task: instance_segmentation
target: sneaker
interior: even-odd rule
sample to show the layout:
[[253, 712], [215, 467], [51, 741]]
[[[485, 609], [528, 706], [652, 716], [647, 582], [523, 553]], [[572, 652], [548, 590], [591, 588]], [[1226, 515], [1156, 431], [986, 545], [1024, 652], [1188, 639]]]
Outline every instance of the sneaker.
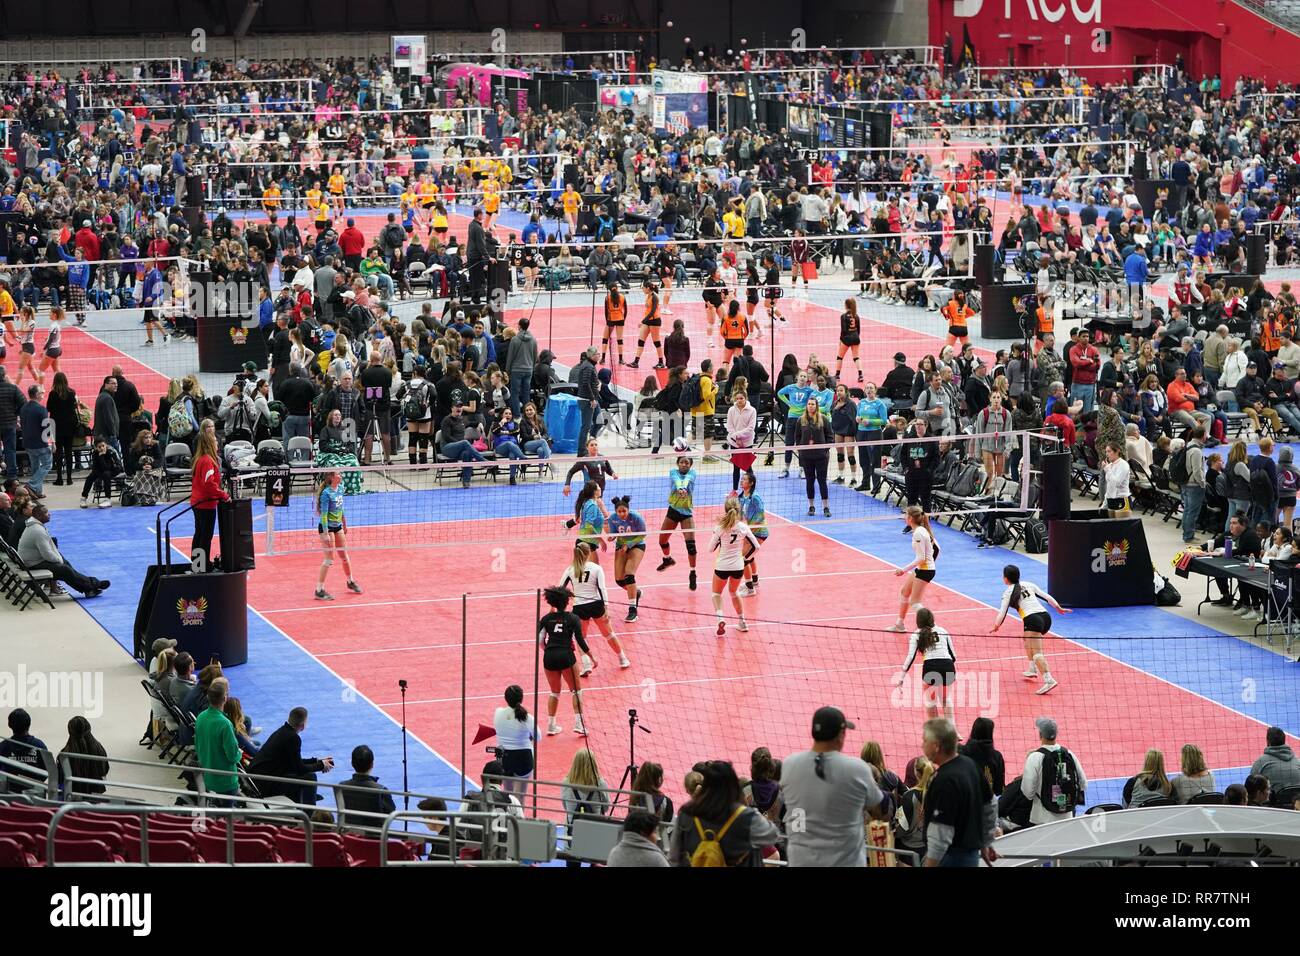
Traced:
[[900, 633], [905, 631], [905, 626], [903, 622], [897, 622], [884, 630], [888, 631]]
[[625, 617], [625, 622], [629, 623], [637, 621], [638, 610], [635, 604], [630, 606]]
[[719, 619], [717, 625], [716, 633], [719, 638], [725, 636], [726, 626], [725, 620]]
[[347, 589], [357, 594], [362, 594], [363, 592], [360, 586], [353, 580], [349, 579], [347, 582]]
[[781, 473], [779, 477], [784, 479], [789, 477], [789, 468], [784, 468]]
[[816, 512], [815, 511], [815, 507], [810, 505], [808, 508], [807, 513], [808, 516], [814, 516]]
[[142, 344], [146, 347], [152, 347], [155, 343], [151, 340], [147, 340]]
[[845, 480], [843, 476], [840, 475], [833, 479], [832, 483], [837, 484], [843, 484]]
[[591, 658], [587, 654], [583, 654], [581, 660], [580, 677], [586, 677], [595, 669], [596, 665]]
[[627, 363], [627, 367], [633, 369], [639, 368], [639, 356], [638, 358], [634, 358], [631, 362]]
[[694, 592], [697, 588], [697, 576], [696, 572], [693, 568], [689, 573], [689, 589]]
[[1242, 607], [1235, 609], [1233, 613], [1237, 616], [1244, 618], [1249, 616], [1252, 612], [1251, 608], [1248, 606], [1242, 606]]
[[832, 516], [832, 513], [829, 507], [823, 506], [823, 515], [828, 518]]
[[744, 618], [739, 618], [737, 625], [737, 629], [742, 632], [747, 632], [749, 628]]
[[621, 653], [619, 657], [619, 665], [621, 669], [625, 669], [630, 667], [630, 661], [627, 657], [625, 653]]
[[1038, 695], [1043, 695], [1048, 693], [1059, 683], [1049, 675], [1045, 679], [1043, 685], [1034, 692]]
[[553, 736], [561, 733], [562, 729], [555, 720], [552, 720], [548, 723], [547, 734]]
[[322, 588], [318, 588], [314, 593], [315, 599], [320, 600], [325, 600], [330, 601], [334, 600], [334, 597]]
[[661, 572], [674, 565], [676, 560], [669, 556], [665, 556], [656, 569], [657, 571]]
[[741, 597], [753, 597], [756, 593], [756, 589], [750, 584], [745, 584], [740, 587], [738, 592]]
[[88, 508], [88, 499], [84, 497], [80, 499], [80, 508], [84, 509]]
[[1031, 666], [1022, 673], [1022, 677], [1030, 680], [1037, 679], [1039, 675], [1035, 667]]
[[102, 509], [106, 509], [111, 508], [113, 504], [111, 499], [105, 498], [98, 503], [98, 508]]
[[581, 718], [575, 718], [574, 733], [580, 736], [587, 736], [587, 732]]

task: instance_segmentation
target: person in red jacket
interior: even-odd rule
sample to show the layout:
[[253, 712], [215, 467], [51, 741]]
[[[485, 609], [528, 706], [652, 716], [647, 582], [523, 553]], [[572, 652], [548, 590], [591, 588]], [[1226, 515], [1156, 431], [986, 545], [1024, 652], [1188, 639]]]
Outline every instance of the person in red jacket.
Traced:
[[221, 470], [214, 427], [210, 421], [204, 421], [201, 426], [193, 461], [190, 503], [193, 509], [195, 530], [191, 545], [191, 554], [202, 552], [202, 563], [198, 566], [205, 570], [215, 565], [210, 555], [218, 503], [229, 500], [229, 494], [221, 487]]
[[1185, 368], [1178, 367], [1175, 373], [1175, 377], [1167, 386], [1166, 393], [1170, 418], [1189, 427], [1199, 424], [1203, 426], [1208, 435], [1213, 418], [1205, 412], [1196, 410], [1196, 402], [1199, 397], [1196, 388], [1189, 380]]
[[1070, 391], [1071, 401], [1083, 401], [1082, 411], [1086, 414], [1092, 410], [1095, 404], [1096, 380], [1101, 365], [1099, 352], [1090, 342], [1090, 331], [1082, 328], [1077, 342], [1068, 349], [1067, 358], [1072, 368]]
[[312, 293], [296, 281], [293, 285], [295, 303], [290, 312], [293, 319], [293, 326], [296, 327], [306, 319], [314, 315]]
[[362, 232], [355, 226], [355, 219], [349, 217], [346, 227], [339, 236], [339, 244], [345, 262], [352, 271], [358, 271], [365, 251], [365, 238]]

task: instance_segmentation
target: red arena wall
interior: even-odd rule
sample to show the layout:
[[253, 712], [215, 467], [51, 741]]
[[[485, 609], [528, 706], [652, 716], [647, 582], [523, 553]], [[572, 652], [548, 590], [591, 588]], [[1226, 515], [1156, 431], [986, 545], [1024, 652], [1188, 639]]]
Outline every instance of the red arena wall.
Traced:
[[948, 33], [955, 56], [959, 56], [966, 30], [980, 66], [1068, 64], [1095, 82], [1132, 81], [1128, 72], [1095, 67], [1149, 63], [1173, 63], [1180, 54], [1190, 77], [1198, 82], [1202, 75], [1221, 77], [1223, 94], [1230, 95], [1239, 76], [1262, 79], [1269, 84], [1300, 81], [1300, 37], [1234, 0], [929, 0], [930, 43], [942, 46]]

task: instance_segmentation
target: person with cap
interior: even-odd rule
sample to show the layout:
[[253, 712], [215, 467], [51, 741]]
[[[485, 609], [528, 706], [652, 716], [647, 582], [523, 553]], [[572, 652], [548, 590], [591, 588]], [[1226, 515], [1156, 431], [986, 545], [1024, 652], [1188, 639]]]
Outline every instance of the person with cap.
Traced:
[[338, 241], [342, 254], [343, 261], [350, 271], [358, 272], [365, 249], [365, 237], [361, 230], [357, 228], [355, 218], [347, 218], [346, 226], [340, 235]]
[[1058, 727], [1055, 720], [1045, 716], [1035, 719], [1040, 746], [1027, 755], [1021, 780], [1021, 789], [1025, 798], [1031, 801], [1030, 822], [1032, 826], [1072, 818], [1075, 808], [1084, 804], [1087, 779], [1078, 758], [1058, 743]]
[[894, 366], [887, 374], [879, 389], [879, 396], [892, 404], [912, 401], [911, 391], [916, 372], [907, 365], [906, 355], [901, 351], [894, 354], [893, 358]]
[[864, 867], [866, 863], [864, 816], [882, 820], [887, 816], [889, 801], [876, 784], [870, 764], [843, 753], [847, 729], [856, 729], [839, 708], [824, 705], [813, 714], [811, 749], [790, 755], [781, 765], [781, 790], [786, 809], [789, 866], [847, 866]]
[[1270, 407], [1266, 381], [1260, 374], [1258, 362], [1252, 360], [1247, 363], [1245, 375], [1238, 380], [1233, 391], [1239, 408], [1251, 419], [1253, 429], [1257, 434], [1260, 430], [1261, 418], [1267, 421], [1274, 433], [1280, 433], [1283, 426], [1277, 411]]
[[989, 780], [971, 758], [958, 752], [958, 734], [952, 722], [946, 718], [932, 718], [923, 725], [922, 751], [935, 769], [924, 796], [925, 867], [978, 867], [981, 857], [991, 864], [998, 856], [991, 846], [997, 833], [997, 805]]

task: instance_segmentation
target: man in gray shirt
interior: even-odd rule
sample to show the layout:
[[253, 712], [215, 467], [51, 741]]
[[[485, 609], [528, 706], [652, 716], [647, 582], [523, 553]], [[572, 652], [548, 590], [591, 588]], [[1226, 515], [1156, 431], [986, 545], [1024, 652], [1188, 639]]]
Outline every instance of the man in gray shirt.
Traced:
[[786, 823], [789, 866], [862, 867], [866, 865], [864, 814], [883, 820], [888, 814], [888, 802], [876, 783], [870, 766], [863, 761], [842, 753], [847, 729], [856, 729], [838, 708], [828, 706], [817, 709], [812, 722], [812, 749], [789, 756], [781, 766], [781, 788], [786, 808]]
[[520, 418], [522, 405], [530, 401], [532, 377], [538, 354], [537, 341], [530, 331], [530, 321], [526, 316], [519, 320], [517, 333], [510, 341], [505, 358], [505, 367], [509, 377], [510, 404], [516, 421]]
[[942, 375], [938, 372], [932, 372], [929, 377], [929, 387], [920, 393], [913, 409], [917, 416], [924, 415], [931, 434], [938, 435], [950, 435], [953, 431], [952, 403], [950, 394], [943, 384]]

